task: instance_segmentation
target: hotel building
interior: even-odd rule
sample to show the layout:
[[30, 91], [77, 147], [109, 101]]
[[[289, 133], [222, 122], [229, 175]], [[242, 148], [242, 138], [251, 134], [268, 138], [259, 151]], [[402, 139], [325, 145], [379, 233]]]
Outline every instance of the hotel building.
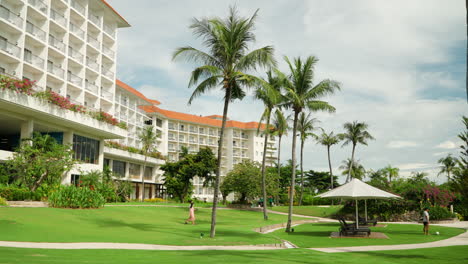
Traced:
[[[159, 135], [156, 143], [157, 149], [169, 161], [175, 161], [182, 146], [186, 146], [190, 152], [196, 152], [201, 147], [210, 147], [216, 153], [221, 123], [220, 116], [198, 116], [160, 109], [160, 102], [147, 97], [128, 85], [116, 79], [117, 29], [131, 26], [105, 0], [2, 0], [0, 4], [0, 74], [16, 79], [35, 80], [34, 91], [51, 91], [73, 104], [85, 106], [87, 112], [111, 114], [122, 125], [118, 126], [95, 118], [93, 114], [71, 111], [30, 95], [17, 93], [7, 89], [0, 90], [0, 161], [10, 158], [21, 139], [30, 137], [33, 132], [47, 133], [61, 143], [72, 145], [79, 164], [63, 179], [64, 185], [78, 180], [81, 173], [93, 170], [101, 170], [106, 165], [126, 179], [132, 181], [134, 186], [131, 198], [144, 197], [160, 197], [164, 195], [162, 172], [157, 168], [166, 161], [158, 156], [147, 157], [147, 169], [143, 171], [144, 156], [133, 150], [141, 148], [137, 133], [146, 125], [152, 125]], [[221, 174], [225, 175], [236, 164], [245, 159], [261, 161], [263, 152], [263, 138], [257, 135], [258, 122], [247, 123], [228, 120], [225, 138]], [[211, 191], [201, 187], [201, 182], [195, 178], [195, 195], [201, 198], [210, 198]], [[267, 155], [271, 165], [275, 155], [275, 139], [270, 138]], [[142, 176], [145, 181], [145, 190], [141, 190]]]

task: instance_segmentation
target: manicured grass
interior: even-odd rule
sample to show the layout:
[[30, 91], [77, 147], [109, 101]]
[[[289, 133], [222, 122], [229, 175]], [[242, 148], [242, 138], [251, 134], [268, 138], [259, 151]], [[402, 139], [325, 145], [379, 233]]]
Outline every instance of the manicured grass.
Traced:
[[[264, 221], [261, 212], [229, 210], [218, 210], [217, 232], [215, 239], [209, 238], [211, 215], [211, 209], [196, 209], [197, 225], [185, 225], [184, 221], [188, 216], [188, 208], [166, 207], [106, 207], [102, 209], [90, 210], [82, 210], [47, 208], [17, 208], [5, 207], [0, 209], [0, 240], [11, 241], [54, 242], [105, 242], [142, 243], [172, 245], [235, 245], [280, 243], [277, 238], [271, 235], [264, 235], [254, 232], [253, 228], [274, 224], [286, 222], [288, 216], [271, 214], [269, 221]], [[204, 233], [204, 237], [200, 239], [200, 233]]]
[[134, 250], [53, 250], [9, 248], [0, 248], [0, 263], [15, 263], [60, 264], [64, 263], [75, 264], [99, 264], [108, 263], [119, 264], [168, 263], [189, 263], [194, 264], [217, 263], [246, 264], [250, 263], [261, 264], [335, 264], [364, 264], [368, 263], [389, 264], [439, 264], [468, 263], [468, 246], [455, 246], [451, 247], [434, 248], [411, 250], [344, 253], [324, 253], [304, 249], [256, 251], [156, 251]]
[[[272, 233], [278, 237], [289, 241], [300, 247], [330, 247], [353, 246], [380, 245], [407, 244], [430, 242], [449, 238], [465, 232], [464, 229], [436, 226], [432, 225], [430, 229], [431, 235], [427, 236], [423, 235], [422, 229], [422, 225], [406, 224], [390, 224], [386, 227], [369, 227], [374, 232], [384, 232], [390, 239], [347, 238], [329, 238], [331, 232], [339, 231], [339, 223], [314, 223], [312, 224], [305, 224], [294, 227], [294, 233], [285, 233], [283, 228]], [[441, 235], [434, 235], [438, 231]]]
[[[342, 207], [341, 205], [338, 205], [334, 206], [327, 207], [315, 206], [294, 206], [293, 209], [293, 213], [296, 214], [304, 215], [308, 216], [325, 217], [329, 217], [337, 213]], [[275, 211], [287, 213], [289, 209], [288, 208], [290, 207], [286, 206], [277, 206], [275, 207], [270, 208], [270, 209]]]
[[[106, 203], [106, 206], [119, 205], [127, 205], [136, 206], [134, 205], [143, 206], [151, 205], [170, 206], [174, 206], [189, 207], [190, 203], [186, 203], [170, 202], [172, 201], [166, 202], [143, 202], [131, 201], [133, 202], [128, 202], [110, 203]], [[205, 203], [199, 202], [201, 203], [195, 203], [195, 207], [202, 208], [211, 208], [213, 204], [211, 203]], [[218, 204], [218, 208], [225, 208], [226, 206], [222, 204]]]

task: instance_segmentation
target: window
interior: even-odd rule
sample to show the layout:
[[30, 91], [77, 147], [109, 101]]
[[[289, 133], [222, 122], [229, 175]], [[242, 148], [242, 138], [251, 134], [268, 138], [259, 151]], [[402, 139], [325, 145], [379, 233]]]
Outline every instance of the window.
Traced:
[[140, 165], [131, 163], [129, 165], [129, 176], [133, 178], [140, 178]]
[[156, 120], [156, 124], [158, 127], [162, 127], [162, 120], [158, 118]]
[[114, 160], [113, 159], [112, 171], [117, 174], [119, 174], [121, 177], [125, 177], [126, 163], [122, 161]]
[[151, 167], [146, 167], [145, 170], [144, 177], [147, 178], [151, 179], [153, 175], [153, 168]]
[[106, 158], [104, 158], [103, 167], [104, 168], [108, 167], [109, 169], [110, 165], [110, 160]]
[[79, 186], [80, 182], [80, 175], [74, 174], [72, 174], [71, 177], [71, 184], [76, 185], [74, 186]]
[[32, 54], [31, 50], [25, 48], [24, 51], [24, 60], [30, 63], [32, 63]]
[[99, 146], [100, 142], [97, 140], [81, 136], [75, 134], [73, 137], [73, 143], [74, 159], [82, 161], [86, 163], [97, 164], [99, 159]]
[[181, 131], [185, 131], [185, 125], [181, 124], [179, 126], [179, 130]]

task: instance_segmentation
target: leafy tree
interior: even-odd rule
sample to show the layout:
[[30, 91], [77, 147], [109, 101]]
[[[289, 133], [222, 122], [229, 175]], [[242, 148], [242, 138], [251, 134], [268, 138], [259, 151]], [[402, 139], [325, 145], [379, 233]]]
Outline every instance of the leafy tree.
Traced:
[[[330, 184], [330, 177], [331, 179], [329, 172], [321, 172], [312, 170], [308, 170], [310, 171], [305, 172], [305, 188], [311, 189], [310, 190], [312, 194], [316, 193], [321, 193], [329, 190]], [[333, 183], [334, 187], [339, 185], [337, 181], [338, 177], [337, 176], [333, 176]]]
[[[270, 121], [272, 112], [278, 105], [281, 101], [281, 96], [280, 92], [281, 84], [277, 77], [273, 76], [272, 72], [268, 70], [267, 75], [267, 79], [262, 84], [255, 92], [255, 98], [261, 101], [264, 105], [264, 112], [263, 112], [259, 123], [258, 132], [261, 130], [262, 122], [266, 123], [263, 133], [264, 133], [264, 146], [263, 153], [261, 170], [262, 180], [262, 192], [264, 201], [267, 201], [266, 180], [266, 158], [268, 142], [268, 138], [274, 133], [270, 128]], [[267, 203], [264, 203], [263, 210], [264, 220], [268, 220], [267, 207]]]
[[[328, 160], [329, 166], [329, 175], [331, 176], [333, 175], [330, 154], [330, 150], [331, 146], [332, 146], [339, 143], [340, 139], [339, 135], [334, 135], [333, 131], [328, 134], [323, 130], [322, 129], [322, 133], [319, 137], [317, 141], [322, 145], [327, 147]], [[334, 184], [334, 177], [330, 177], [330, 188], [333, 189], [335, 185]]]
[[311, 114], [310, 113], [306, 115], [303, 111], [299, 116], [298, 122], [298, 126], [299, 136], [301, 141], [300, 152], [301, 175], [301, 184], [300, 195], [298, 205], [302, 205], [302, 201], [304, 188], [304, 180], [303, 159], [304, 145], [306, 140], [310, 137], [317, 139], [318, 137], [313, 131], [319, 128], [315, 124], [319, 122], [319, 120], [315, 118], [311, 118]]
[[57, 185], [61, 182], [63, 175], [70, 171], [76, 162], [73, 158], [73, 152], [70, 146], [58, 144], [54, 138], [46, 134], [35, 133], [31, 139], [23, 141], [18, 149], [14, 152], [13, 157], [5, 162], [5, 167], [10, 173], [12, 179], [22, 185], [26, 187], [33, 192], [43, 184], [53, 185]]
[[359, 165], [359, 161], [352, 162], [352, 159], [342, 160], [342, 165], [338, 168], [342, 170], [343, 170], [342, 175], [349, 175], [350, 172], [351, 174], [351, 178], [355, 178], [361, 180], [365, 177], [366, 173], [365, 169], [364, 168], [360, 163]]
[[[334, 112], [336, 109], [327, 102], [319, 100], [320, 98], [333, 93], [341, 88], [338, 82], [330, 80], [323, 80], [314, 86], [313, 81], [315, 64], [319, 61], [315, 56], [309, 56], [304, 61], [300, 58], [296, 58], [292, 63], [286, 56], [285, 58], [291, 73], [287, 76], [277, 70], [277, 73], [285, 83], [283, 85], [285, 90], [284, 99], [282, 106], [288, 109], [292, 109], [294, 113], [293, 124], [292, 157], [292, 167], [296, 168], [296, 138], [298, 119], [299, 115], [303, 110], [316, 111], [321, 111]], [[288, 218], [286, 232], [291, 232], [292, 211], [294, 198], [292, 190], [290, 193], [289, 201]], [[295, 183], [296, 171], [293, 169], [291, 177], [291, 190], [295, 188]]]
[[[351, 163], [355, 162], [354, 161], [355, 147], [356, 149], [357, 144], [362, 144], [367, 146], [367, 141], [374, 139], [372, 135], [367, 131], [368, 127], [367, 123], [355, 121], [352, 123], [348, 122], [344, 124], [345, 133], [341, 134], [341, 139], [345, 141], [342, 146], [345, 146], [351, 143], [352, 145], [352, 150]], [[346, 182], [349, 182], [352, 178], [352, 171], [355, 166], [348, 166], [351, 168], [348, 172]]]
[[382, 171], [386, 177], [387, 175], [388, 181], [391, 185], [393, 179], [397, 178], [399, 175], [399, 168], [393, 167], [390, 165], [389, 165], [382, 169]]
[[202, 178], [206, 182], [210, 180], [214, 171], [216, 168], [216, 159], [210, 148], [201, 148], [198, 153], [185, 155], [182, 159], [176, 162], [168, 162], [160, 167], [164, 172], [165, 179], [164, 185], [166, 186], [168, 194], [171, 194], [175, 196], [182, 202], [186, 201], [186, 199], [192, 192], [193, 188], [192, 181], [195, 176]]
[[200, 65], [192, 71], [189, 86], [197, 85], [190, 99], [189, 104], [197, 97], [220, 86], [224, 93], [224, 102], [223, 117], [218, 146], [218, 160], [214, 190], [213, 204], [210, 237], [215, 237], [217, 203], [218, 199], [223, 142], [229, 103], [237, 99], [242, 99], [245, 95], [244, 88], [253, 87], [260, 81], [258, 77], [245, 73], [251, 70], [255, 70], [258, 66], [269, 67], [276, 64], [273, 55], [273, 47], [267, 46], [248, 52], [248, 45], [256, 41], [253, 33], [254, 25], [258, 10], [249, 18], [239, 17], [235, 8], [231, 8], [227, 19], [214, 18], [194, 19], [190, 27], [196, 37], [202, 37], [204, 45], [208, 48], [208, 52], [202, 51], [189, 46], [178, 48], [173, 55], [173, 59], [183, 58], [190, 62], [194, 62]]
[[445, 173], [447, 176], [447, 182], [450, 182], [451, 178], [450, 177], [453, 172], [455, 169], [458, 162], [458, 160], [450, 154], [438, 160], [438, 163], [441, 164], [439, 173], [437, 174], [439, 175]]
[[138, 138], [142, 144], [142, 149], [144, 157], [143, 172], [141, 180], [142, 184], [142, 194], [141, 199], [142, 203], [144, 201], [145, 191], [145, 184], [144, 177], [146, 172], [146, 168], [147, 160], [148, 153], [153, 152], [155, 149], [155, 144], [158, 136], [156, 132], [154, 131], [152, 126], [147, 126], [142, 129], [138, 135]]
[[453, 172], [453, 178], [451, 184], [455, 190], [460, 194], [460, 199], [459, 203], [460, 207], [456, 210], [462, 214], [465, 219], [468, 219], [468, 158], [468, 118], [463, 115], [463, 123], [466, 129], [457, 136], [462, 140], [460, 158], [458, 161], [458, 167]]
[[88, 188], [95, 191], [99, 192], [106, 201], [107, 202], [111, 202], [126, 201], [130, 194], [131, 190], [131, 185], [130, 181], [124, 180], [121, 174], [113, 173], [108, 166], [105, 166], [103, 171], [91, 171], [80, 176], [79, 186]]

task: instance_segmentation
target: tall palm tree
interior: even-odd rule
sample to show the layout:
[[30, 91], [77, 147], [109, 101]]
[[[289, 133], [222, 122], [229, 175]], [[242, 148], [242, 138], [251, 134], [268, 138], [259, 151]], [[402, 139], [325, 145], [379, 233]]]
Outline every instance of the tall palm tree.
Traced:
[[458, 159], [449, 154], [449, 155], [438, 160], [438, 163], [441, 164], [439, 173], [437, 174], [439, 175], [445, 173], [447, 176], [447, 182], [450, 182], [451, 178], [451, 174], [455, 169], [457, 165]]
[[142, 144], [142, 147], [144, 158], [143, 172], [141, 180], [142, 184], [142, 194], [141, 199], [142, 203], [144, 201], [145, 189], [145, 185], [144, 178], [146, 170], [146, 168], [148, 153], [154, 151], [156, 141], [158, 136], [156, 132], [154, 131], [152, 126], [147, 126], [140, 130], [140, 131], [138, 135], [138, 138]]
[[[280, 187], [281, 173], [281, 164], [280, 160], [281, 154], [281, 146], [282, 136], [287, 135], [287, 131], [291, 128], [289, 128], [289, 117], [285, 117], [283, 113], [280, 109], [277, 108], [274, 114], [273, 120], [272, 123], [274, 127], [274, 135], [278, 137], [278, 152], [277, 156], [278, 176], [278, 187]], [[275, 200], [277, 201], [279, 200], [279, 196], [277, 196]]]
[[343, 170], [342, 175], [348, 175], [348, 174], [351, 170], [352, 176], [352, 178], [355, 178], [361, 180], [366, 176], [366, 171], [363, 165], [359, 164], [359, 161], [356, 161], [352, 162], [351, 159], [347, 159], [342, 161], [342, 165], [338, 168], [342, 170]]
[[306, 140], [310, 137], [316, 138], [317, 140], [318, 136], [312, 132], [315, 130], [319, 128], [315, 125], [320, 121], [318, 119], [314, 118], [311, 117], [311, 113], [305, 114], [305, 112], [302, 112], [299, 116], [298, 122], [298, 126], [299, 136], [301, 141], [300, 152], [301, 175], [301, 184], [300, 195], [298, 205], [302, 205], [303, 194], [304, 186], [304, 180], [303, 159], [304, 145]]
[[332, 189], [334, 188], [333, 184], [334, 180], [333, 182], [334, 177], [333, 177], [331, 161], [330, 154], [330, 149], [332, 145], [338, 144], [340, 140], [340, 136], [338, 135], [334, 135], [333, 131], [328, 134], [324, 131], [323, 130], [317, 141], [320, 144], [327, 147], [328, 160], [329, 166], [329, 170], [331, 179], [331, 183], [330, 188]]
[[[352, 150], [351, 163], [355, 162], [354, 161], [355, 147], [356, 149], [357, 144], [361, 144], [366, 145], [368, 140], [372, 140], [374, 139], [371, 134], [367, 131], [368, 125], [367, 123], [355, 121], [352, 123], [348, 122], [344, 124], [345, 133], [341, 134], [341, 137], [344, 142], [342, 146], [345, 146], [351, 143], [352, 145]], [[349, 171], [345, 182], [349, 182], [352, 178], [351, 179], [352, 170], [355, 166], [350, 166], [351, 169]]]
[[[334, 112], [335, 108], [326, 102], [318, 99], [321, 97], [332, 94], [341, 87], [338, 82], [330, 80], [323, 80], [314, 86], [313, 82], [314, 72], [314, 67], [318, 60], [315, 56], [310, 56], [303, 60], [297, 57], [292, 63], [286, 56], [285, 58], [291, 73], [287, 77], [282, 73], [277, 70], [277, 75], [282, 76], [285, 93], [284, 96], [284, 102], [282, 106], [292, 109], [294, 113], [293, 125], [292, 158], [292, 167], [296, 168], [296, 143], [297, 123], [299, 115], [303, 110], [318, 111], [323, 111]], [[296, 171], [294, 169], [291, 176], [291, 182], [289, 198], [288, 220], [286, 230], [286, 232], [291, 232], [292, 210], [294, 199], [294, 195]]]
[[263, 102], [265, 108], [263, 112], [259, 123], [258, 132], [262, 129], [262, 122], [266, 123], [264, 130], [264, 147], [263, 152], [261, 173], [262, 177], [262, 181], [263, 207], [264, 220], [268, 220], [267, 207], [266, 177], [266, 173], [265, 169], [266, 165], [266, 156], [269, 136], [272, 134], [272, 130], [270, 128], [270, 121], [272, 112], [277, 105], [281, 102], [281, 95], [280, 91], [281, 85], [277, 77], [273, 76], [272, 72], [268, 70], [267, 75], [267, 80], [261, 83], [261, 85], [255, 92], [255, 98]]
[[393, 179], [397, 178], [399, 175], [399, 168], [393, 167], [390, 165], [389, 165], [382, 169], [382, 171], [387, 177], [390, 184], [391, 184], [392, 180]]
[[219, 191], [222, 148], [229, 103], [236, 99], [242, 99], [245, 95], [244, 89], [255, 86], [260, 79], [245, 72], [253, 70], [259, 66], [268, 67], [275, 65], [272, 46], [267, 46], [248, 52], [248, 46], [255, 41], [255, 36], [252, 31], [258, 10], [249, 18], [239, 17], [235, 8], [231, 7], [227, 19], [214, 18], [194, 19], [191, 28], [195, 36], [203, 39], [203, 44], [208, 48], [207, 52], [189, 46], [178, 48], [173, 55], [173, 59], [183, 58], [190, 62], [194, 62], [201, 65], [192, 71], [189, 87], [197, 85], [189, 100], [189, 104], [197, 97], [220, 86], [224, 94], [224, 102], [223, 117], [218, 146], [218, 161], [215, 181], [210, 236], [215, 237], [216, 221], [216, 213]]

